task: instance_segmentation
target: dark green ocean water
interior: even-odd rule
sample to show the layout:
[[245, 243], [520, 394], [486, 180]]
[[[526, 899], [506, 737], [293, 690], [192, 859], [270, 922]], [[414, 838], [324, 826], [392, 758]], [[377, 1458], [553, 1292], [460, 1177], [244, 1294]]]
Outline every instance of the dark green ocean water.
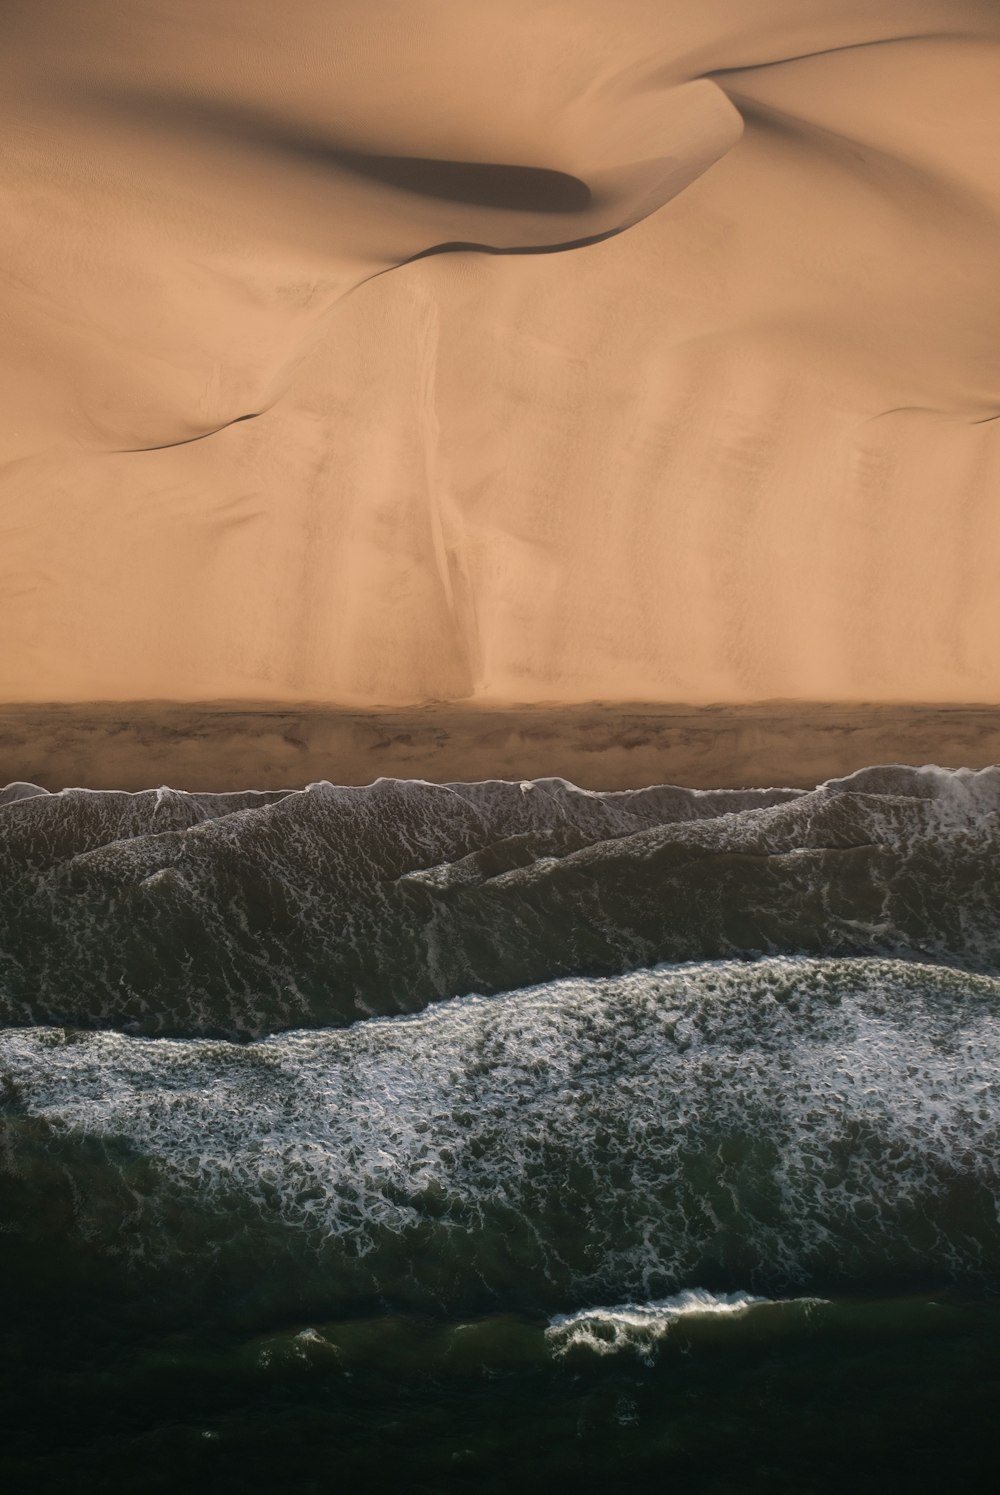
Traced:
[[1000, 775], [889, 767], [805, 791], [584, 793], [558, 780], [442, 786], [384, 780], [364, 790], [318, 785], [290, 794], [0, 792], [0, 1489], [21, 1492], [599, 1490], [753, 1492], [989, 1490], [995, 1482], [1000, 1384]]

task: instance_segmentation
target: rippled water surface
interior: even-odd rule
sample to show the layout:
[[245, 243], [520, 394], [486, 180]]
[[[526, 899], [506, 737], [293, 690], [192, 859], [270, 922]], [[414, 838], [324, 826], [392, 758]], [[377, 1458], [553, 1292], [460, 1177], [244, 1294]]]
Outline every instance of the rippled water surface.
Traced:
[[813, 790], [583, 792], [560, 780], [439, 786], [398, 781], [267, 794], [41, 792], [22, 784], [0, 792], [0, 1270], [1, 1477], [14, 1490], [667, 1488], [716, 1492], [987, 1488], [1000, 1383], [1000, 839], [1000, 773], [877, 767]]

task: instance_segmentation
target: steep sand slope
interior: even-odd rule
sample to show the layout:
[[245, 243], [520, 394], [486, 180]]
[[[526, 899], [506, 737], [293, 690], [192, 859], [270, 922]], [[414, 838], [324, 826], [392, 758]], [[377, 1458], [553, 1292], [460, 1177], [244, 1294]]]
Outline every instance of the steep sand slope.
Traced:
[[433, 699], [504, 701], [1000, 700], [1000, 14], [993, 0], [415, 0], [90, 0], [8, 0], [3, 9], [0, 417], [0, 700], [25, 701], [162, 698], [409, 703]]

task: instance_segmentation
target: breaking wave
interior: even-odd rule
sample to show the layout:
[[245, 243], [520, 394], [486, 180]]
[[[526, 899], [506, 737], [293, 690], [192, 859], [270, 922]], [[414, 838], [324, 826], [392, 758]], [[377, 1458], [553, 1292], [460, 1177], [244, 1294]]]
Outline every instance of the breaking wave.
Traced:
[[147, 1273], [180, 1260], [231, 1283], [267, 1268], [299, 1300], [315, 1295], [342, 1312], [360, 1300], [431, 1312], [486, 1311], [499, 1306], [564, 1312], [569, 1304], [664, 1298], [694, 1281], [715, 1292], [740, 1282], [757, 1294], [988, 1273], [1000, 1258], [1000, 980], [944, 968], [878, 959], [772, 959], [636, 971], [619, 978], [568, 979], [495, 997], [471, 996], [440, 1003], [417, 1015], [371, 1020], [341, 1029], [291, 1031], [245, 1045], [216, 1040], [156, 1040], [107, 1031], [11, 1028], [0, 1036], [0, 1073], [5, 1089], [5, 1158], [19, 1239], [49, 1231], [60, 1207], [67, 1239]]
[[956, 1489], [956, 1447], [971, 1488], [988, 1488], [994, 1450], [983, 1434], [981, 1390], [995, 1383], [1000, 1264], [1000, 773], [883, 767], [804, 790], [586, 792], [558, 779], [439, 786], [420, 782], [222, 795], [45, 791], [24, 782], [0, 791], [0, 1395], [8, 1412], [0, 1472], [7, 1488], [155, 1489], [230, 1488], [308, 1488], [332, 1446], [339, 1480], [352, 1489], [505, 1489], [526, 1456], [536, 1482], [577, 1488], [652, 1487], [696, 1488], [720, 1445], [725, 1489], [769, 1488], [774, 1467], [811, 1489], [820, 1447], [832, 1488], [847, 1488], [843, 1450], [861, 1447], [878, 1486], [921, 1488], [925, 1462], [912, 1417], [947, 1406], [946, 1483]]
[[156, 1035], [250, 1039], [283, 1029], [331, 1026], [411, 1010], [470, 992], [495, 993], [569, 976], [615, 975], [659, 963], [795, 955], [894, 957], [1000, 973], [1000, 771], [872, 768], [809, 790], [693, 791], [667, 787], [603, 795], [556, 780], [445, 785], [385, 780], [357, 789], [318, 784], [293, 792], [199, 795], [164, 789], [135, 794], [70, 790], [52, 796], [29, 785], [11, 785], [0, 808], [0, 1016], [7, 1025], [60, 1024]]

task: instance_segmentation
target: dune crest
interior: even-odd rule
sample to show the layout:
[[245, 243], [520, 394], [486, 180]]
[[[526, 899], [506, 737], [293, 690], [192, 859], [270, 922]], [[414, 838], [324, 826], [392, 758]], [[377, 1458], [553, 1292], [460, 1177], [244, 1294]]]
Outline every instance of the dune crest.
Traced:
[[488, 4], [226, 0], [74, 4], [20, 0], [4, 8], [3, 351], [0, 480], [3, 700], [307, 700], [337, 702], [840, 699], [997, 701], [1000, 543], [1000, 299], [994, 274], [1000, 221], [1000, 15], [982, 1], [714, 0], [697, 7], [651, 0]]

